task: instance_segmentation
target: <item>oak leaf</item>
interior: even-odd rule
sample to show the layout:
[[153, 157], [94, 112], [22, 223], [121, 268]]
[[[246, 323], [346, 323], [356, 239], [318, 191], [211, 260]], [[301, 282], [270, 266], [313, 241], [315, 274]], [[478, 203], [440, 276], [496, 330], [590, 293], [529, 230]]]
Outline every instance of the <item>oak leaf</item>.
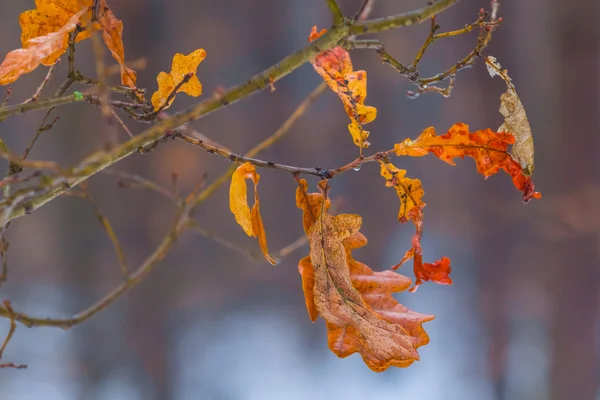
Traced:
[[[276, 261], [269, 255], [265, 230], [260, 212], [260, 204], [257, 187], [260, 177], [253, 164], [246, 162], [238, 167], [233, 174], [230, 189], [230, 210], [234, 215], [237, 222], [248, 236], [258, 238], [260, 248], [266, 258], [271, 264], [275, 265]], [[251, 179], [254, 184], [254, 203], [251, 210], [248, 205], [246, 179]]]
[[[79, 13], [83, 8], [88, 9], [81, 17], [80, 24], [83, 28], [91, 21], [91, 7], [94, 0], [35, 0], [36, 9], [28, 10], [22, 13], [19, 18], [19, 23], [22, 29], [21, 39], [23, 48], [25, 49], [31, 46], [35, 46], [36, 41], [30, 41], [32, 39], [44, 36], [61, 30], [61, 40], [58, 40], [52, 52], [47, 54], [41, 61], [42, 65], [49, 66], [55, 64], [58, 59], [66, 50], [68, 46], [69, 31], [74, 31], [75, 27], [67, 31], [60, 29], [65, 26], [74, 15]], [[78, 42], [87, 38], [92, 34], [89, 30], [84, 30], [76, 35], [75, 41]]]
[[[199, 64], [206, 58], [206, 53], [204, 49], [198, 49], [187, 55], [178, 53], [173, 57], [171, 71], [170, 73], [160, 72], [157, 77], [158, 89], [152, 96], [151, 101], [156, 110], [169, 108], [175, 97], [171, 95], [174, 90], [177, 92], [183, 92], [193, 97], [199, 97], [202, 93], [202, 86], [196, 75], [196, 71]], [[181, 84], [188, 74], [194, 74], [191, 78], [177, 89], [177, 86]], [[165, 103], [169, 100], [168, 104]]]
[[[28, 31], [27, 39], [24, 43], [24, 48], [14, 50], [8, 53], [0, 66], [0, 85], [5, 85], [14, 82], [22, 75], [30, 72], [37, 68], [41, 63], [50, 63], [48, 65], [55, 63], [57, 58], [65, 51], [68, 40], [69, 32], [73, 31], [81, 20], [82, 16], [88, 12], [87, 6], [77, 12], [75, 12], [66, 19], [57, 17], [53, 22], [61, 25], [54, 26], [44, 25], [39, 25], [37, 30]], [[38, 18], [40, 14], [33, 13], [31, 17], [28, 13], [38, 10], [32, 10], [22, 13], [20, 21], [26, 20], [29, 18]], [[48, 32], [42, 35], [29, 38], [33, 32]], [[58, 11], [53, 11], [50, 15], [58, 14]], [[23, 15], [28, 15], [26, 19]]]
[[[338, 45], [330, 50], [324, 51], [311, 60], [313, 67], [342, 101], [346, 112], [351, 120], [348, 128], [356, 145], [362, 148], [366, 148], [370, 145], [367, 139], [370, 132], [363, 130], [363, 125], [376, 120], [377, 112], [376, 108], [364, 104], [367, 94], [367, 75], [365, 70], [353, 71], [353, 66], [348, 52]], [[325, 28], [318, 33], [316, 26], [313, 26], [309, 38], [309, 42], [314, 40], [326, 32]]]
[[299, 264], [307, 308], [312, 322], [320, 315], [327, 323], [329, 348], [339, 357], [346, 357], [356, 352], [360, 353], [367, 367], [377, 372], [383, 371], [391, 366], [406, 367], [419, 359], [417, 348], [428, 343], [430, 339], [421, 325], [425, 322], [432, 320], [433, 316], [413, 312], [396, 301], [391, 293], [407, 290], [411, 283], [410, 279], [392, 271], [374, 272], [367, 266], [353, 259], [351, 250], [364, 246], [368, 240], [358, 231], [363, 221], [361, 217], [353, 214], [329, 215], [325, 210], [325, 197], [321, 194], [307, 194], [300, 196], [298, 192], [306, 190], [305, 181], [297, 190], [298, 207], [302, 209], [306, 221], [314, 221], [308, 232], [310, 244], [310, 256], [303, 258]]
[[387, 163], [380, 161], [381, 170], [380, 175], [386, 179], [386, 186], [390, 187], [394, 187], [400, 200], [400, 207], [398, 215], [399, 222], [405, 222], [409, 219], [408, 216], [409, 211], [416, 207], [422, 208], [426, 205], [422, 200], [424, 193], [420, 180], [405, 177], [406, 171], [407, 170], [399, 169], [391, 163]]
[[424, 263], [423, 260], [421, 240], [423, 233], [423, 206], [412, 208], [408, 213], [408, 218], [412, 221], [415, 226], [415, 234], [413, 235], [411, 248], [407, 251], [399, 263], [392, 267], [394, 270], [398, 268], [408, 260], [413, 259], [413, 269], [416, 280], [414, 285], [409, 291], [414, 293], [424, 281], [431, 281], [438, 284], [444, 284], [448, 285], [452, 284], [452, 280], [449, 276], [451, 271], [450, 260], [448, 257], [444, 257], [432, 263]]
[[494, 132], [490, 129], [486, 129], [470, 132], [467, 124], [457, 123], [450, 128], [446, 134], [437, 137], [434, 127], [430, 127], [424, 130], [419, 137], [413, 140], [409, 138], [400, 143], [395, 145], [395, 151], [397, 156], [407, 156], [420, 157], [430, 153], [434, 154], [440, 159], [454, 166], [454, 158], [458, 157], [463, 158], [467, 156], [475, 160], [477, 171], [487, 178], [502, 169], [511, 176], [513, 183], [517, 189], [523, 192], [523, 201], [528, 202], [533, 198], [540, 199], [542, 195], [534, 190], [534, 185], [530, 177], [523, 174], [520, 164], [513, 159], [508, 151], [508, 146], [515, 142], [514, 136], [506, 132]]
[[98, 21], [102, 30], [102, 36], [105, 43], [111, 52], [114, 59], [119, 63], [121, 71], [121, 83], [131, 88], [136, 88], [137, 73], [132, 69], [127, 67], [125, 63], [124, 46], [122, 39], [123, 27], [123, 22], [117, 19], [114, 14], [107, 5], [105, 0], [100, 0], [99, 7], [100, 8]]
[[502, 70], [501, 66], [493, 56], [486, 57], [486, 67], [491, 77], [500, 76], [505, 82], [507, 86], [507, 91], [500, 96], [500, 112], [504, 118], [504, 123], [498, 128], [498, 132], [510, 132], [515, 138], [515, 142], [512, 147], [510, 152], [512, 156], [521, 166], [525, 175], [532, 175], [534, 168], [534, 143], [531, 128], [527, 118], [526, 112], [517, 93], [514, 85], [506, 70]]

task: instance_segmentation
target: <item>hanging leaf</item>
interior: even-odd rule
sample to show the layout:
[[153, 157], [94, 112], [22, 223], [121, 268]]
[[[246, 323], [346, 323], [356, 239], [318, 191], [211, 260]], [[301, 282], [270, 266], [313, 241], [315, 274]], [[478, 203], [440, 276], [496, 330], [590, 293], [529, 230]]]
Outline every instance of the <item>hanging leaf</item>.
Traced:
[[[236, 221], [246, 233], [249, 237], [257, 237], [259, 242], [260, 247], [265, 257], [271, 264], [276, 265], [275, 260], [269, 255], [267, 243], [266, 234], [260, 212], [260, 203], [258, 195], [257, 187], [260, 177], [252, 164], [246, 162], [237, 168], [232, 177], [230, 189], [230, 211], [234, 214]], [[246, 179], [251, 179], [254, 184], [254, 203], [251, 210], [248, 205]]]
[[[75, 27], [65, 30], [63, 29], [70, 21], [75, 14], [79, 14], [81, 10], [84, 10], [77, 22], [83, 28], [87, 26], [91, 19], [91, 7], [94, 0], [35, 0], [36, 8], [22, 13], [19, 18], [19, 23], [22, 29], [21, 39], [23, 50], [32, 47], [38, 47], [39, 41], [30, 40], [41, 37], [60, 31], [60, 36], [55, 37], [52, 52], [48, 53], [41, 59], [41, 63], [46, 66], [53, 65], [64, 54], [68, 47], [68, 43], [69, 33], [75, 29]], [[88, 29], [78, 33], [75, 39], [76, 43], [89, 37], [91, 33]]]
[[395, 146], [396, 155], [419, 157], [432, 153], [442, 160], [455, 166], [453, 159], [457, 157], [463, 158], [466, 156], [474, 158], [478, 172], [487, 178], [502, 169], [511, 176], [513, 183], [517, 189], [523, 192], [523, 201], [528, 202], [533, 198], [540, 199], [542, 194], [534, 191], [534, 185], [530, 177], [524, 175], [518, 162], [512, 159], [508, 151], [508, 146], [514, 143], [515, 139], [512, 134], [504, 132], [494, 132], [489, 129], [480, 130], [470, 133], [468, 125], [462, 123], [457, 123], [451, 127], [445, 135], [437, 136], [434, 128], [430, 127], [424, 130], [416, 140], [407, 139]]
[[204, 49], [198, 49], [186, 56], [180, 53], [175, 54], [172, 61], [171, 73], [160, 72], [157, 77], [158, 89], [152, 96], [151, 101], [156, 110], [169, 108], [174, 99], [174, 95], [165, 107], [168, 97], [185, 78], [187, 74], [191, 73], [194, 75], [175, 92], [183, 92], [193, 97], [199, 97], [202, 93], [202, 86], [196, 75], [196, 71], [199, 64], [206, 58], [206, 53]]
[[[56, 60], [66, 49], [65, 38], [68, 43], [68, 34], [74, 30], [84, 14], [88, 12], [86, 7], [73, 14], [61, 27], [42, 36], [38, 36], [30, 39], [25, 43], [24, 48], [11, 51], [6, 56], [0, 67], [0, 85], [6, 85], [15, 81], [22, 75], [30, 72], [37, 68], [45, 60], [53, 60], [53, 64]], [[58, 54], [56, 58], [53, 57]]]
[[499, 111], [504, 117], [504, 123], [498, 128], [498, 132], [510, 132], [515, 138], [515, 142], [512, 147], [510, 153], [515, 160], [520, 164], [523, 170], [523, 174], [529, 176], [533, 173], [534, 167], [534, 145], [532, 133], [527, 117], [526, 112], [517, 93], [514, 85], [506, 70], [502, 70], [501, 66], [493, 56], [486, 57], [486, 67], [491, 77], [500, 76], [505, 82], [508, 90], [499, 97], [501, 102]]
[[374, 371], [383, 371], [391, 366], [406, 367], [419, 359], [417, 348], [428, 343], [430, 339], [422, 327], [423, 323], [432, 320], [433, 316], [413, 312], [396, 301], [391, 293], [407, 290], [411, 283], [410, 279], [391, 271], [375, 272], [352, 257], [351, 250], [364, 246], [368, 240], [358, 231], [363, 221], [360, 216], [352, 214], [327, 215], [324, 194], [305, 193], [306, 183], [303, 179], [297, 191], [297, 206], [303, 210], [304, 221], [314, 221], [308, 232], [310, 243], [310, 256], [303, 258], [299, 265], [307, 308], [312, 322], [320, 315], [327, 323], [329, 348], [339, 357], [346, 357], [356, 352], [360, 354], [368, 367]]
[[411, 248], [407, 251], [399, 263], [391, 268], [396, 269], [409, 260], [413, 258], [413, 269], [416, 279], [415, 285], [409, 290], [414, 293], [424, 281], [431, 281], [438, 284], [443, 284], [449, 285], [453, 282], [449, 276], [451, 271], [450, 260], [447, 256], [432, 263], [423, 263], [422, 247], [421, 242], [423, 231], [423, 206], [412, 208], [408, 213], [408, 218], [412, 221], [415, 226], [415, 234], [413, 235]]
[[392, 164], [380, 161], [381, 169], [381, 176], [386, 179], [386, 186], [390, 187], [394, 187], [400, 200], [400, 207], [398, 215], [399, 221], [403, 223], [409, 219], [408, 216], [409, 211], [416, 207], [422, 208], [426, 205], [422, 200], [424, 193], [420, 179], [413, 179], [405, 177], [406, 171], [407, 170], [399, 169]]
[[102, 30], [102, 36], [105, 43], [111, 52], [114, 59], [119, 63], [121, 70], [121, 83], [131, 88], [136, 88], [136, 82], [137, 76], [136, 72], [125, 65], [124, 45], [122, 40], [123, 26], [123, 22], [117, 19], [106, 3], [106, 0], [100, 0], [99, 7], [99, 23]]
[[[363, 130], [363, 125], [373, 121], [377, 115], [377, 108], [363, 104], [367, 95], [367, 74], [364, 70], [353, 71], [352, 63], [348, 52], [341, 47], [337, 46], [330, 50], [321, 53], [311, 60], [313, 67], [342, 101], [347, 114], [351, 120], [348, 128], [356, 145], [362, 148], [366, 148], [370, 145], [367, 139], [370, 132]], [[311, 42], [326, 32], [325, 28], [318, 33], [314, 25], [308, 38]]]

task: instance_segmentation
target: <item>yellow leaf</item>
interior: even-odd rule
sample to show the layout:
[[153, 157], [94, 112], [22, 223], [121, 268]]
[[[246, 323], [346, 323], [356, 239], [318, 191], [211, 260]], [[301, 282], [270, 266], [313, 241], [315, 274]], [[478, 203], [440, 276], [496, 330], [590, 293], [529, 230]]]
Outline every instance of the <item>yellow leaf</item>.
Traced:
[[386, 186], [395, 188], [400, 200], [400, 207], [398, 215], [399, 222], [405, 222], [409, 220], [409, 211], [416, 207], [423, 208], [425, 205], [422, 200], [424, 192], [419, 179], [413, 179], [405, 177], [406, 171], [407, 170], [399, 169], [392, 164], [380, 161], [381, 167], [381, 176], [386, 179]]
[[137, 76], [136, 72], [125, 65], [124, 45], [122, 40], [123, 22], [117, 19], [113, 13], [108, 7], [105, 0], [100, 0], [100, 12], [99, 21], [102, 31], [103, 40], [111, 52], [114, 59], [120, 64], [121, 72], [121, 83], [132, 88], [136, 88], [136, 82]]
[[43, 61], [63, 53], [67, 43], [69, 33], [75, 29], [83, 14], [87, 13], [87, 8], [84, 8], [67, 19], [63, 25], [53, 31], [44, 35], [28, 39], [24, 48], [14, 50], [8, 53], [0, 66], [0, 85], [5, 85], [14, 82], [22, 75], [31, 72], [40, 65]]
[[[267, 260], [274, 265], [276, 264], [275, 260], [269, 255], [265, 230], [260, 213], [260, 205], [257, 188], [260, 177], [252, 164], [246, 162], [237, 168], [232, 177], [230, 189], [230, 209], [238, 223], [248, 236], [258, 238], [260, 248]], [[248, 205], [246, 179], [251, 179], [254, 184], [254, 204], [251, 210]]]
[[190, 79], [177, 90], [177, 92], [184, 92], [190, 96], [197, 97], [201, 95], [202, 91], [202, 86], [196, 75], [196, 71], [199, 64], [206, 58], [206, 53], [204, 49], [198, 49], [186, 56], [180, 53], [175, 54], [172, 61], [171, 73], [160, 72], [157, 77], [158, 89], [152, 96], [151, 100], [155, 110], [164, 109], [168, 108], [174, 99], [174, 95], [166, 106], [164, 106], [169, 96], [184, 79], [187, 74], [192, 73], [193, 75]]
[[[57, 38], [52, 52], [46, 54], [41, 62], [43, 65], [48, 66], [55, 64], [58, 59], [66, 50], [68, 46], [68, 34], [76, 27], [66, 30], [62, 29], [70, 20], [75, 14], [79, 14], [81, 9], [85, 9], [81, 16], [81, 25], [85, 27], [89, 22], [91, 18], [91, 7], [94, 0], [35, 0], [36, 9], [28, 10], [22, 13], [19, 18], [19, 22], [22, 29], [21, 39], [23, 48], [36, 47], [38, 42], [30, 40], [36, 38], [60, 31], [60, 40]], [[76, 42], [86, 39], [91, 35], [91, 31], [87, 30], [78, 34], [76, 38]], [[80, 22], [79, 18], [76, 23]]]

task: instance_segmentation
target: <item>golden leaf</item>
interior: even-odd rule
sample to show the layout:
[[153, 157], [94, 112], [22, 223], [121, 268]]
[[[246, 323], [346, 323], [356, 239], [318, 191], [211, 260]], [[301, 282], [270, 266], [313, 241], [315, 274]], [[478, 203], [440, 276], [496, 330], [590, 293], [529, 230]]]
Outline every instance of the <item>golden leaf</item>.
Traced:
[[[55, 64], [68, 47], [68, 42], [69, 32], [73, 31], [76, 27], [66, 30], [62, 29], [71, 19], [75, 14], [79, 14], [81, 10], [85, 9], [76, 23], [80, 23], [85, 27], [89, 22], [91, 18], [91, 7], [94, 0], [35, 0], [36, 9], [28, 10], [22, 13], [19, 18], [19, 23], [22, 29], [21, 39], [23, 48], [38, 47], [38, 41], [31, 41], [31, 39], [45, 36], [51, 33], [60, 32], [59, 38], [54, 39], [53, 51], [46, 54], [41, 61], [42, 65], [49, 66]], [[88, 29], [77, 34], [76, 42], [86, 39], [92, 34]]]
[[177, 90], [177, 92], [184, 92], [190, 96], [197, 97], [202, 94], [202, 86], [196, 75], [196, 71], [199, 64], [206, 58], [206, 53], [204, 49], [198, 49], [186, 56], [180, 53], [175, 54], [172, 61], [171, 73], [160, 72], [157, 77], [158, 89], [152, 96], [151, 101], [156, 110], [169, 108], [174, 99], [174, 95], [165, 107], [165, 103], [169, 96], [184, 79], [187, 74], [192, 73], [193, 75], [190, 79]]
[[[238, 167], [232, 176], [230, 191], [230, 209], [233, 214], [237, 222], [248, 236], [258, 238], [260, 248], [267, 260], [274, 265], [276, 264], [275, 260], [269, 255], [267, 243], [266, 234], [260, 212], [260, 204], [257, 187], [260, 177], [256, 171], [254, 165], [247, 162]], [[248, 205], [246, 179], [251, 179], [254, 184], [254, 203], [251, 210]]]
[[65, 37], [68, 43], [68, 34], [75, 29], [83, 14], [87, 12], [87, 7], [78, 12], [73, 14], [61, 27], [44, 35], [28, 39], [24, 48], [14, 50], [8, 53], [0, 66], [0, 85], [5, 85], [14, 82], [22, 75], [30, 72], [37, 68], [44, 60], [53, 59], [57, 53], [58, 57], [65, 51]]

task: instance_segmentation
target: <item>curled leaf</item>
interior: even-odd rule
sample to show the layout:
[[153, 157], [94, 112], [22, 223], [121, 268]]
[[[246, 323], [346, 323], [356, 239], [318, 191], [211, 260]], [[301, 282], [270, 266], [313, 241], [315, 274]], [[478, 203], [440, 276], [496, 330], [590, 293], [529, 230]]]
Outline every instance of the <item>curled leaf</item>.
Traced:
[[[391, 271], [374, 272], [367, 266], [353, 259], [351, 250], [364, 246], [368, 240], [358, 231], [363, 221], [360, 216], [352, 214], [330, 215], [325, 211], [325, 199], [323, 195], [311, 193], [297, 198], [311, 200], [298, 202], [298, 207], [303, 210], [304, 220], [313, 222], [308, 232], [310, 244], [310, 256], [303, 258], [299, 265], [308, 312], [312, 322], [320, 315], [327, 323], [329, 348], [339, 357], [346, 357], [356, 352], [361, 355], [366, 365], [375, 372], [383, 371], [391, 366], [406, 367], [419, 359], [417, 348], [428, 343], [430, 339], [422, 327], [423, 323], [432, 320], [433, 316], [413, 312], [396, 301], [391, 293], [406, 290], [410, 285], [411, 279]], [[305, 189], [304, 184], [297, 191]]]
[[[64, 23], [56, 29], [50, 31], [46, 34], [28, 39], [24, 44], [24, 48], [14, 50], [8, 53], [0, 66], [0, 85], [5, 85], [14, 82], [22, 75], [30, 72], [37, 68], [45, 59], [49, 66], [55, 62], [65, 50], [67, 46], [69, 32], [74, 30], [84, 14], [89, 11], [85, 7], [77, 12], [72, 14]], [[27, 11], [20, 16], [23, 21], [23, 15], [30, 12]], [[42, 26], [47, 28], [47, 24]], [[29, 10], [33, 12], [38, 10]]]
[[[179, 92], [183, 92], [193, 97], [199, 97], [202, 93], [202, 86], [196, 75], [196, 71], [199, 64], [206, 58], [206, 53], [204, 49], [198, 49], [186, 56], [180, 53], [175, 54], [172, 61], [171, 73], [160, 72], [157, 77], [158, 89], [152, 96], [151, 101], [156, 110], [169, 108], [175, 97], [171, 96], [169, 103], [165, 105], [173, 91]], [[177, 86], [181, 84], [189, 73], [194, 74], [190, 79], [176, 90]]]
[[[349, 53], [341, 47], [337, 46], [330, 50], [321, 53], [311, 60], [313, 67], [342, 101], [346, 112], [351, 120], [348, 128], [356, 145], [362, 148], [369, 147], [368, 137], [370, 132], [363, 130], [363, 125], [373, 121], [377, 115], [376, 107], [364, 105], [367, 94], [367, 75], [365, 70], [354, 71]], [[309, 36], [309, 42], [314, 40], [326, 32], [325, 28], [318, 33], [314, 25]]]
[[[275, 265], [276, 261], [269, 255], [267, 243], [266, 234], [260, 212], [260, 203], [258, 195], [257, 187], [260, 177], [256, 171], [254, 165], [247, 162], [238, 167], [232, 176], [230, 191], [230, 211], [234, 214], [236, 221], [242, 228], [248, 236], [258, 238], [260, 248], [266, 258], [271, 264]], [[254, 184], [254, 203], [251, 210], [248, 205], [246, 179], [251, 179]]]
[[407, 156], [420, 157], [430, 153], [434, 154], [440, 159], [454, 166], [454, 158], [458, 157], [463, 158], [467, 156], [475, 160], [477, 171], [487, 178], [502, 169], [511, 176], [514, 186], [523, 193], [523, 201], [528, 202], [533, 198], [540, 199], [542, 195], [534, 190], [534, 185], [530, 177], [523, 174], [520, 164], [513, 159], [508, 151], [508, 146], [514, 143], [515, 139], [512, 134], [505, 132], [494, 132], [490, 129], [479, 130], [471, 133], [467, 124], [457, 123], [451, 127], [445, 135], [437, 136], [434, 128], [430, 127], [424, 130], [419, 137], [413, 140], [407, 139], [400, 143], [395, 145], [395, 151], [398, 156]]
[[515, 160], [521, 165], [524, 174], [528, 176], [532, 174], [534, 169], [534, 143], [531, 128], [527, 118], [526, 112], [517, 93], [514, 85], [506, 70], [502, 70], [500, 65], [494, 56], [488, 56], [486, 59], [486, 67], [491, 77], [500, 76], [506, 83], [507, 87], [507, 91], [500, 96], [500, 112], [504, 118], [504, 123], [498, 128], [498, 132], [509, 132], [515, 137], [515, 141], [511, 149], [510, 153]]
[[[32, 41], [32, 39], [38, 38], [49, 35], [51, 33], [61, 33], [53, 41], [52, 52], [45, 48], [45, 55], [41, 59], [41, 63], [46, 66], [53, 65], [67, 49], [69, 33], [75, 29], [75, 27], [65, 30], [63, 29], [69, 22], [76, 13], [80, 15], [76, 23], [84, 27], [91, 21], [91, 7], [94, 0], [35, 0], [36, 9], [28, 10], [22, 13], [19, 18], [19, 23], [22, 29], [21, 40], [23, 49], [39, 46], [40, 41]], [[78, 33], [75, 39], [76, 43], [89, 37], [91, 33], [88, 29]]]
[[131, 88], [136, 88], [136, 83], [137, 75], [135, 71], [127, 67], [125, 63], [124, 46], [122, 39], [123, 26], [123, 22], [117, 19], [106, 3], [106, 0], [100, 0], [99, 10], [99, 23], [102, 30], [102, 36], [105, 43], [111, 52], [114, 59], [119, 63], [121, 71], [121, 83]]

